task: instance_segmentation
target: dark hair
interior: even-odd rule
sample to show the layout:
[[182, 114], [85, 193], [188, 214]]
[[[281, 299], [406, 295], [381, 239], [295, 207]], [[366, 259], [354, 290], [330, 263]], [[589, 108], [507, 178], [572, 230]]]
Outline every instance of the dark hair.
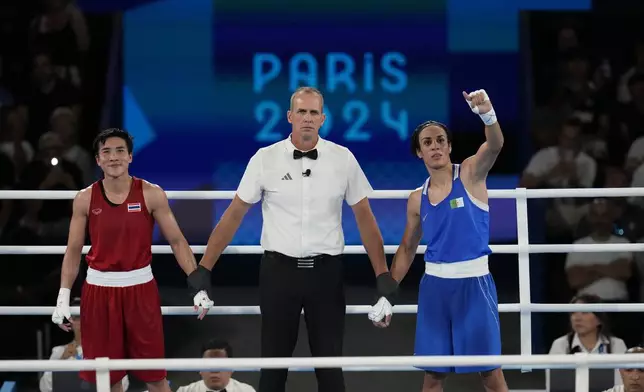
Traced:
[[[603, 336], [608, 339], [608, 343], [606, 346], [606, 353], [610, 354], [612, 351], [610, 340], [612, 334], [609, 327], [607, 314], [603, 312], [591, 312], [599, 319], [600, 323], [598, 330], [599, 337]], [[571, 302], [572, 304], [576, 303], [595, 304], [602, 303], [601, 298], [595, 295], [587, 294], [582, 294], [572, 298]], [[572, 343], [574, 336], [574, 331], [570, 331], [567, 335], [568, 348], [567, 352], [571, 354], [578, 352], [572, 348]]]
[[224, 350], [229, 358], [233, 358], [233, 352], [232, 348], [228, 342], [224, 340], [218, 339], [212, 339], [205, 343], [202, 347], [201, 354], [203, 355], [206, 351], [211, 350]]
[[452, 136], [451, 132], [448, 127], [444, 124], [433, 120], [429, 120], [424, 122], [417, 126], [412, 134], [411, 139], [411, 152], [414, 157], [416, 157], [417, 153], [420, 149], [420, 142], [419, 138], [421, 131], [430, 126], [435, 126], [439, 127], [443, 129], [445, 133], [447, 138], [448, 144], [451, 144], [452, 140]]
[[127, 131], [117, 128], [109, 128], [102, 131], [98, 134], [94, 140], [93, 145], [93, 149], [96, 157], [98, 155], [100, 146], [105, 143], [108, 138], [115, 137], [123, 139], [126, 143], [128, 151], [128, 153], [132, 153], [133, 149], [133, 138]]

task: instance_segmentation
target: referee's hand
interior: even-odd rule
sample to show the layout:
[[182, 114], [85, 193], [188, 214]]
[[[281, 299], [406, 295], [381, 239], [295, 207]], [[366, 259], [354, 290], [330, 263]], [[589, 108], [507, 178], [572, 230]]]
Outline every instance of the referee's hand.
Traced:
[[372, 321], [375, 326], [380, 328], [384, 328], [388, 327], [391, 321], [392, 316], [393, 312], [393, 307], [389, 301], [385, 297], [381, 297], [377, 302], [372, 308], [368, 315], [369, 319]]

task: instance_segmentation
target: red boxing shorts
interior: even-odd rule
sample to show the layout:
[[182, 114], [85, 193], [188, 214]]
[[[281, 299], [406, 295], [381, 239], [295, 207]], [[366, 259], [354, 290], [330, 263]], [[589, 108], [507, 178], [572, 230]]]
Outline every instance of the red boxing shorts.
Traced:
[[[81, 297], [80, 313], [82, 333], [81, 338], [84, 359], [94, 359], [100, 357], [107, 357], [111, 359], [164, 359], [165, 353], [163, 327], [160, 299], [157, 284], [152, 275], [150, 266], [138, 270], [125, 272], [104, 272], [88, 269], [87, 278], [83, 285]], [[143, 382], [156, 382], [166, 378], [167, 370], [134, 370], [126, 372]], [[118, 383], [126, 374], [125, 370], [110, 371], [110, 385]], [[89, 382], [96, 383], [95, 371], [80, 371], [81, 378]]]

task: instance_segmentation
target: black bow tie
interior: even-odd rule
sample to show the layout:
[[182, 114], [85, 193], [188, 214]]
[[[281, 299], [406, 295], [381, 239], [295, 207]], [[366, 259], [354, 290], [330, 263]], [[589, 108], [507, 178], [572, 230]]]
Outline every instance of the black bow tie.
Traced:
[[315, 149], [305, 152], [303, 152], [298, 150], [294, 150], [293, 153], [293, 158], [297, 160], [297, 159], [301, 159], [302, 157], [306, 157], [311, 159], [316, 160], [318, 156], [318, 152], [317, 149]]

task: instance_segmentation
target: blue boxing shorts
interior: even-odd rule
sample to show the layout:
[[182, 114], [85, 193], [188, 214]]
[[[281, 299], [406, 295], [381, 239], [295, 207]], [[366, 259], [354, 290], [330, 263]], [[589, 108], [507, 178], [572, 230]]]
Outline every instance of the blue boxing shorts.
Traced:
[[[495, 284], [491, 274], [478, 277], [452, 278], [443, 278], [426, 274], [422, 278], [419, 291], [417, 319], [414, 354], [418, 356], [496, 355], [501, 355], [501, 342], [498, 303]], [[491, 364], [486, 366], [476, 367], [446, 367], [422, 368], [422, 370], [440, 373], [468, 373], [489, 371], [501, 367]]]

